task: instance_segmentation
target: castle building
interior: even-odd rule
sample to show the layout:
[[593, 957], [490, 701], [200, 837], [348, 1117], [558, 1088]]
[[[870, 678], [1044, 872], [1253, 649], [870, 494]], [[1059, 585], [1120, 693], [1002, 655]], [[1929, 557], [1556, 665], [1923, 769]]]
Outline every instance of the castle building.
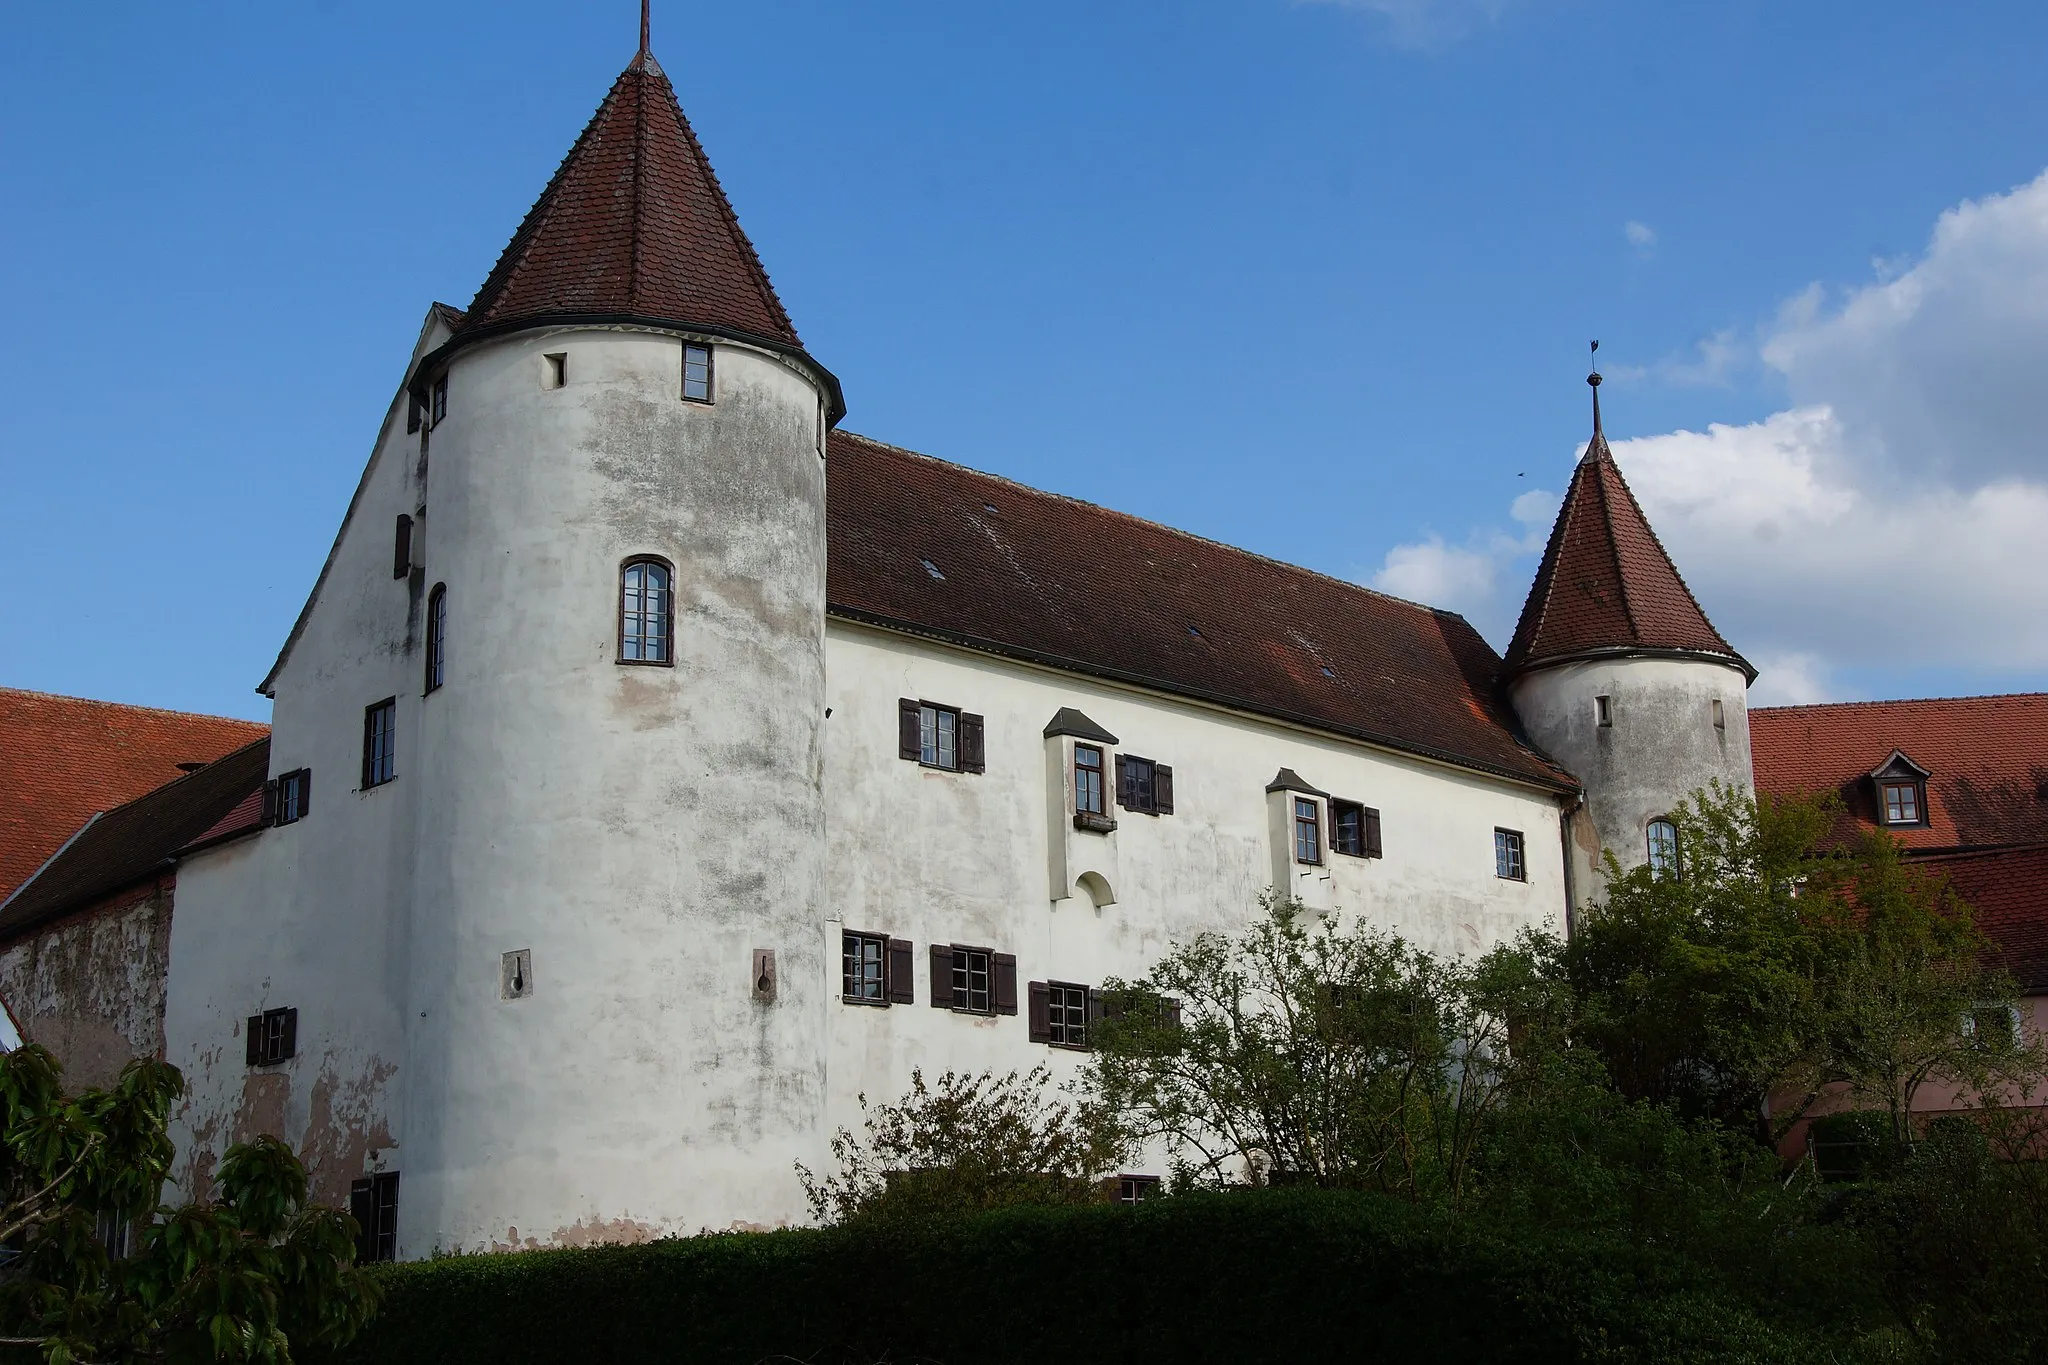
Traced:
[[1140, 975], [1176, 940], [1244, 925], [1267, 893], [1464, 954], [1568, 917], [1599, 890], [1603, 848], [1627, 867], [1672, 856], [1666, 813], [1696, 787], [1751, 784], [1749, 666], [1712, 626], [1648, 526], [1595, 423], [1505, 660], [1460, 617], [843, 431], [839, 381], [802, 344], [651, 52], [642, 44], [466, 309], [430, 308], [331, 551], [262, 691], [275, 701], [271, 731], [109, 806], [78, 828], [29, 831], [42, 864], [0, 904], [0, 987], [32, 1040], [120, 1003], [125, 1046], [184, 1068], [178, 1187], [199, 1196], [229, 1143], [268, 1131], [303, 1152], [318, 1196], [354, 1208], [373, 1256], [567, 1244], [786, 1223], [806, 1216], [794, 1164], [824, 1168], [830, 1134], [922, 1070], [1074, 1069], [1102, 980]]

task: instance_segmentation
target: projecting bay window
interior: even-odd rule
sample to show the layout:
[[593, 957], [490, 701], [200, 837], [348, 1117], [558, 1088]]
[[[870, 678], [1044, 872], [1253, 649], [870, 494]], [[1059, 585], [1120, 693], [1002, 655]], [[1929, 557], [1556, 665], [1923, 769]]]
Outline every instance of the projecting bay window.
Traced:
[[933, 769], [974, 773], [985, 772], [985, 727], [983, 717], [934, 702], [899, 698], [899, 757]]
[[1106, 832], [1116, 829], [1115, 821], [1107, 813], [1105, 783], [1105, 751], [1099, 745], [1076, 743], [1073, 749], [1074, 811], [1074, 826], [1078, 829]]
[[933, 944], [931, 950], [932, 1006], [961, 1013], [1013, 1015], [1017, 1013], [1016, 964], [1015, 956], [973, 946]]
[[882, 934], [847, 931], [843, 935], [843, 962], [842, 1000], [847, 1003], [885, 1006], [894, 1003], [911, 1003], [913, 999], [910, 941], [892, 939]]
[[1295, 861], [1300, 864], [1317, 865], [1322, 862], [1319, 802], [1312, 798], [1297, 796], [1292, 798], [1294, 855]]

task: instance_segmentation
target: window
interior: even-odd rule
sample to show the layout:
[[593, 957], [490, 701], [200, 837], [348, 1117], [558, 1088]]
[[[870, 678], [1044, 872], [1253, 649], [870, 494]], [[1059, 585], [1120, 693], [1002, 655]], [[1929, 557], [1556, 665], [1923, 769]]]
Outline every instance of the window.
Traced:
[[281, 775], [270, 784], [270, 790], [266, 793], [270, 806], [265, 822], [278, 827], [298, 822], [308, 814], [310, 799], [310, 769], [300, 769]]
[[1174, 810], [1173, 770], [1169, 766], [1129, 754], [1122, 754], [1117, 756], [1117, 801], [1120, 807], [1136, 812], [1153, 815], [1171, 814]]
[[1713, 726], [1718, 729], [1725, 729], [1725, 717], [1724, 704], [1721, 699], [1716, 698], [1711, 701], [1711, 714]]
[[1088, 1031], [1091, 1017], [1100, 1009], [1095, 992], [1087, 986], [1060, 982], [1031, 982], [1029, 988], [1029, 1032], [1031, 1041], [1069, 1049], [1084, 1050], [1090, 1045]]
[[1163, 1186], [1160, 1177], [1146, 1175], [1120, 1175], [1117, 1179], [1117, 1202], [1123, 1204], [1139, 1204], [1157, 1195]]
[[623, 664], [648, 664], [667, 665], [673, 663], [672, 648], [673, 609], [672, 570], [666, 561], [649, 557], [626, 561], [621, 571], [619, 662]]
[[350, 1213], [358, 1225], [357, 1258], [359, 1263], [392, 1261], [396, 1259], [396, 1220], [399, 1173], [385, 1172], [354, 1181], [350, 1193]]
[[842, 934], [842, 1000], [848, 1003], [882, 1005], [913, 1002], [912, 946], [909, 941], [892, 939], [883, 934], [847, 931]]
[[1598, 726], [1603, 728], [1612, 727], [1612, 717], [1611, 698], [1605, 694], [1595, 697], [1596, 722]]
[[983, 717], [933, 702], [905, 698], [899, 700], [899, 757], [926, 767], [979, 774], [985, 770], [985, 727]]
[[1320, 864], [1322, 860], [1319, 818], [1319, 803], [1313, 798], [1293, 797], [1294, 856], [1296, 862], [1304, 864]]
[[1989, 1002], [1972, 1007], [1962, 1020], [1962, 1033], [1979, 1048], [1996, 1051], [2012, 1048], [2022, 1041], [2021, 1019], [2018, 1010], [2009, 1004]]
[[1526, 880], [1523, 850], [1523, 836], [1521, 832], [1496, 827], [1495, 834], [1496, 874], [1498, 878], [1521, 881]]
[[297, 1010], [293, 1007], [268, 1010], [256, 1016], [249, 1016], [245, 1025], [245, 1061], [251, 1067], [276, 1065], [294, 1057], [296, 1048]]
[[683, 354], [682, 398], [689, 401], [709, 404], [712, 400], [712, 349], [707, 345], [685, 344]]
[[1015, 956], [977, 947], [935, 944], [931, 945], [932, 1005], [964, 1013], [1013, 1015], [1017, 1012]]
[[566, 353], [551, 353], [544, 356], [544, 371], [543, 386], [548, 389], [559, 389], [566, 385]]
[[1679, 866], [1679, 849], [1677, 829], [1670, 819], [1658, 818], [1649, 822], [1647, 829], [1647, 843], [1648, 863], [1654, 874], [1660, 878], [1677, 874]]
[[1917, 782], [1887, 782], [1882, 785], [1885, 823], [1892, 825], [1915, 825], [1921, 822], [1921, 802]]
[[445, 679], [446, 645], [446, 584], [437, 584], [430, 592], [426, 614], [425, 680], [424, 693], [432, 693], [442, 685]]
[[400, 514], [396, 517], [394, 544], [393, 579], [404, 579], [409, 576], [412, 564], [412, 547], [413, 519], [410, 515]]
[[432, 425], [438, 425], [447, 416], [449, 380], [444, 374], [433, 385], [431, 399], [430, 420]]
[[1075, 811], [1076, 817], [1089, 817], [1106, 818], [1104, 783], [1104, 751], [1100, 746], [1077, 743], [1074, 747]]
[[396, 697], [385, 699], [366, 708], [364, 720], [362, 766], [362, 788], [367, 790], [390, 782], [395, 775], [395, 721]]
[[1381, 829], [1379, 811], [1357, 803], [1333, 798], [1330, 803], [1331, 821], [1330, 847], [1335, 852], [1355, 857], [1378, 858], [1382, 856]]
[[96, 1215], [94, 1235], [110, 1260], [124, 1260], [131, 1255], [134, 1220], [120, 1211], [103, 1209]]

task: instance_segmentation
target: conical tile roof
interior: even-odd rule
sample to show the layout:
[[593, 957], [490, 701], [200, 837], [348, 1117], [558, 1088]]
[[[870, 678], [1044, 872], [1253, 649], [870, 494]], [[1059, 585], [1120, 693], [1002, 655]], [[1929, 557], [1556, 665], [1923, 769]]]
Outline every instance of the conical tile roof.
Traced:
[[1585, 655], [1637, 651], [1649, 653], [1687, 652], [1722, 656], [1754, 678], [1754, 672], [1711, 624], [1658, 539], [1621, 474], [1598, 422], [1597, 393], [1593, 439], [1574, 473], [1504, 662], [1507, 675]]
[[729, 329], [794, 347], [802, 344], [658, 63], [643, 49], [617, 80], [476, 295], [456, 338], [546, 317], [628, 317]]

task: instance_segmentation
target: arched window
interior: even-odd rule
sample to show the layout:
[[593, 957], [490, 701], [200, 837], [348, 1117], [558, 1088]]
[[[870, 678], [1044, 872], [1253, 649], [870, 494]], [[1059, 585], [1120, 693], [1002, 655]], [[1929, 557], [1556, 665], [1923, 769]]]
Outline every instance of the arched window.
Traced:
[[620, 598], [619, 663], [672, 664], [673, 615], [672, 570], [666, 561], [649, 557], [629, 560], [622, 568]]
[[1649, 822], [1647, 829], [1648, 864], [1657, 877], [1675, 876], [1679, 868], [1679, 842], [1675, 825], [1671, 820], [1660, 817]]
[[424, 693], [432, 693], [443, 684], [445, 677], [446, 649], [446, 584], [437, 584], [429, 595], [426, 614], [425, 681]]

